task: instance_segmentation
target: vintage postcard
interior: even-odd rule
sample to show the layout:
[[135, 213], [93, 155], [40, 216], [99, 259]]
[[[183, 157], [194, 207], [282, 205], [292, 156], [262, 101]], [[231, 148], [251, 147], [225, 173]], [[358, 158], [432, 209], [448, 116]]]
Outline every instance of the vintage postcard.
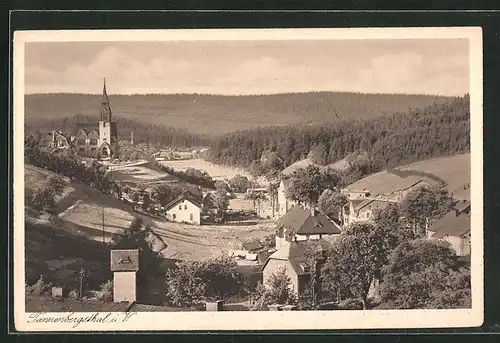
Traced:
[[481, 326], [483, 319], [482, 32], [477, 27], [419, 28], [187, 30], [129, 30], [17, 31], [14, 36], [14, 121], [14, 295], [15, 328], [20, 331], [127, 331], [441, 328]]

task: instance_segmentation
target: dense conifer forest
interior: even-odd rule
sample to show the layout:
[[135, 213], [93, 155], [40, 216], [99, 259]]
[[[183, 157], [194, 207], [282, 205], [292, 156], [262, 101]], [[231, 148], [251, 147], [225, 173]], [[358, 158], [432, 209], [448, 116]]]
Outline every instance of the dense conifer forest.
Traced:
[[[370, 94], [331, 92], [309, 92], [305, 93], [295, 93], [264, 95], [230, 96], [202, 94], [109, 95], [114, 120], [120, 121], [128, 119], [148, 125], [170, 127], [187, 130], [192, 133], [215, 135], [246, 129], [272, 125], [283, 125], [305, 123], [323, 123], [358, 118], [374, 118], [421, 107], [434, 102], [440, 104], [446, 102], [450, 98], [440, 96], [395, 94]], [[25, 96], [25, 117], [27, 121], [38, 120], [39, 118], [52, 119], [71, 117], [75, 115], [87, 116], [98, 120], [101, 95], [69, 94], [33, 94]]]
[[470, 119], [469, 96], [461, 98], [454, 98], [445, 103], [433, 103], [421, 109], [415, 109], [405, 113], [401, 113], [370, 119], [355, 119], [325, 124], [264, 127], [231, 133], [214, 140], [210, 150], [210, 159], [217, 163], [241, 167], [249, 166], [254, 160], [259, 159], [265, 150], [275, 151], [284, 161], [285, 166], [304, 158], [313, 150], [317, 160], [322, 164], [332, 163], [354, 152], [367, 152], [371, 158], [378, 161], [385, 167], [394, 166], [434, 157], [444, 156], [470, 151]]

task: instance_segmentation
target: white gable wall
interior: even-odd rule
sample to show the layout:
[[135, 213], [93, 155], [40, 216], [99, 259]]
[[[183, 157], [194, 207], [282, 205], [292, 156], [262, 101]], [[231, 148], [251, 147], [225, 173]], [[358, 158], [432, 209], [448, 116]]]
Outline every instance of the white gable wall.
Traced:
[[195, 224], [199, 226], [201, 221], [200, 219], [201, 215], [201, 211], [199, 207], [188, 200], [184, 199], [185, 200], [179, 202], [171, 208], [167, 210], [167, 219], [171, 221], [178, 222], [183, 222]]

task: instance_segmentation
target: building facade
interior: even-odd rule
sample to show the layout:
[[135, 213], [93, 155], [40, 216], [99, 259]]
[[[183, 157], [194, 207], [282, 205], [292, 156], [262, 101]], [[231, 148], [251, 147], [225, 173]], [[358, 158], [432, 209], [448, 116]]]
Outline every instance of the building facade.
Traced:
[[286, 194], [291, 181], [287, 179], [282, 179], [280, 183], [277, 194], [277, 206], [276, 210], [279, 216], [281, 217], [287, 213], [292, 207], [298, 204], [298, 202], [288, 198]]
[[113, 121], [109, 99], [107, 93], [105, 79], [104, 82], [100, 110], [100, 120], [96, 123], [78, 123], [78, 130], [73, 141], [73, 145], [78, 155], [84, 157], [103, 159], [108, 159], [113, 158], [117, 155], [118, 151], [117, 123]]
[[113, 279], [113, 302], [121, 302], [125, 301], [129, 302], [133, 302], [137, 300], [137, 279], [136, 275], [139, 268], [139, 249], [128, 249], [126, 250], [111, 250], [110, 266], [114, 276]]
[[192, 197], [186, 195], [182, 195], [170, 203], [166, 207], [166, 215], [168, 220], [175, 222], [188, 223], [197, 225], [201, 225], [201, 204], [197, 200]]

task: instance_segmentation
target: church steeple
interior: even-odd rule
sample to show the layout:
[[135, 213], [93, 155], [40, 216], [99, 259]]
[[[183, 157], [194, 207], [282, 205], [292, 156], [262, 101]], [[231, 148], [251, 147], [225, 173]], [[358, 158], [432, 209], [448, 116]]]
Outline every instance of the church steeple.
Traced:
[[111, 110], [107, 93], [106, 88], [106, 82], [104, 77], [103, 83], [104, 81], [103, 88], [103, 92], [101, 102], [101, 119], [102, 121], [111, 122]]

